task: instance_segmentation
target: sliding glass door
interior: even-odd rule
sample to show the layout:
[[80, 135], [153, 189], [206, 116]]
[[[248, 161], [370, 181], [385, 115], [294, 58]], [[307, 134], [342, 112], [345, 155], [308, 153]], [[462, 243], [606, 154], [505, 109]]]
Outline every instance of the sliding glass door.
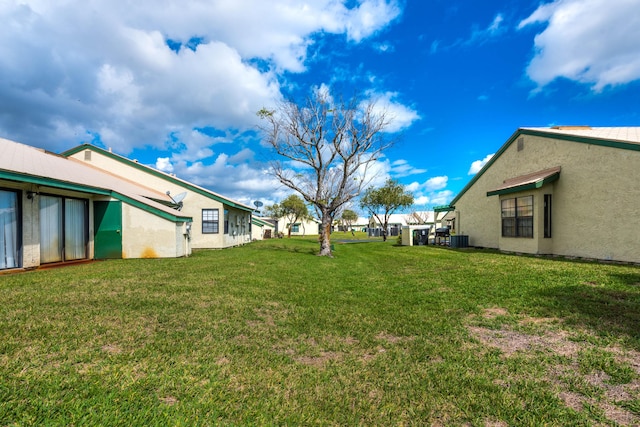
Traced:
[[54, 196], [40, 195], [40, 263], [48, 263], [83, 259], [87, 257], [88, 228], [88, 214], [87, 201], [82, 199], [76, 199]]
[[76, 199], [65, 199], [65, 228], [65, 237], [64, 250], [65, 260], [74, 260], [87, 258], [88, 227], [87, 222], [88, 215], [87, 210], [87, 204], [86, 200]]
[[19, 212], [18, 192], [12, 191], [0, 190], [0, 269], [7, 269], [20, 267], [20, 253]]

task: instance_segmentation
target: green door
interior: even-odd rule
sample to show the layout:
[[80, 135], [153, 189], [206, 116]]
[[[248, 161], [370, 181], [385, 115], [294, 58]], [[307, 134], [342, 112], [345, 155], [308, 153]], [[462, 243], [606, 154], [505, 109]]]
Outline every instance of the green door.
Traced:
[[122, 258], [122, 207], [120, 201], [110, 202], [96, 201], [94, 204], [94, 226], [95, 230], [94, 241], [94, 257], [97, 259], [118, 259]]

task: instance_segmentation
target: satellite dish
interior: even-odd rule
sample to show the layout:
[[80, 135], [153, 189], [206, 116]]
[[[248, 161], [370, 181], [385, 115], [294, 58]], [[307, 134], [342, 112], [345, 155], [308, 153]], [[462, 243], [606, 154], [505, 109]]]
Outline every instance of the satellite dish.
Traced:
[[187, 194], [187, 192], [184, 192], [180, 193], [174, 197], [173, 198], [174, 202], [177, 204], [178, 204], [184, 200]]
[[174, 208], [179, 211], [182, 209], [183, 205], [182, 201], [183, 201], [187, 194], [186, 192], [180, 193], [174, 197], [170, 195], [170, 191], [166, 191], [166, 195], [172, 200], [175, 205], [178, 205]]
[[259, 201], [255, 201], [253, 202], [256, 207], [257, 208], [259, 209], [262, 205], [263, 207], [263, 202]]

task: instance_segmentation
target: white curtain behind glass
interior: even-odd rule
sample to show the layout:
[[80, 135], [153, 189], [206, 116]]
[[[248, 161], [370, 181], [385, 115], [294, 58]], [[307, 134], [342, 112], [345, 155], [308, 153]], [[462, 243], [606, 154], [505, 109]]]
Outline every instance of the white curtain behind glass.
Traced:
[[39, 197], [40, 201], [40, 247], [41, 257], [40, 262], [43, 263], [62, 261], [62, 242], [61, 238], [62, 226], [62, 199], [59, 197], [46, 196], [42, 195]]
[[84, 200], [72, 199], [65, 199], [65, 260], [73, 260], [86, 258], [86, 240], [87, 242], [86, 231], [86, 203]]
[[18, 200], [17, 193], [6, 191], [0, 191], [0, 269], [14, 268], [19, 267], [18, 240], [18, 231], [17, 212]]

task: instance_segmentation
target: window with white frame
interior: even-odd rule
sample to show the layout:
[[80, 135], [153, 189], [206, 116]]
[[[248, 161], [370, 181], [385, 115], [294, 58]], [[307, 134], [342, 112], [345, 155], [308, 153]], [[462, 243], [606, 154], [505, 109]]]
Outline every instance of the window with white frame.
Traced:
[[219, 233], [219, 209], [202, 209], [202, 234], [215, 234]]

